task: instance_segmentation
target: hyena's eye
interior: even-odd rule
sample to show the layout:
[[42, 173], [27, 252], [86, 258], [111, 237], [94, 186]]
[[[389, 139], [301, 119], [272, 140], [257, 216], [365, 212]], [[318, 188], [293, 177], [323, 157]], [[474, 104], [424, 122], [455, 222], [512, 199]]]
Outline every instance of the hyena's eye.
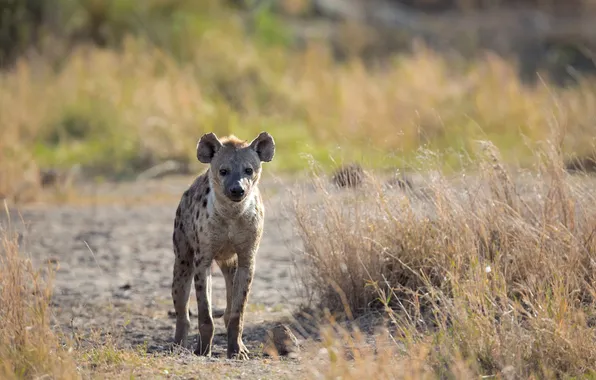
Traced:
[[246, 167], [245, 172], [248, 175], [252, 175], [253, 173], [253, 169], [251, 168], [247, 168]]
[[220, 168], [219, 173], [222, 176], [226, 176], [228, 174], [228, 170], [226, 169], [221, 169]]

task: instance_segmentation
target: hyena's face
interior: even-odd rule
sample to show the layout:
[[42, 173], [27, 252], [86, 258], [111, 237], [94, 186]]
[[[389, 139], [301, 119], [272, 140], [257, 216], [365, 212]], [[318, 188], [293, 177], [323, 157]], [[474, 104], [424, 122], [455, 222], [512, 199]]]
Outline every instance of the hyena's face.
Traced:
[[197, 146], [197, 156], [199, 161], [210, 164], [213, 191], [234, 202], [242, 202], [257, 184], [260, 178], [262, 163], [271, 161], [275, 152], [275, 144], [273, 139], [267, 132], [263, 132], [249, 144], [232, 136], [219, 140], [215, 134], [211, 133], [204, 135], [200, 140]]
[[216, 190], [234, 202], [240, 202], [250, 193], [253, 187], [258, 181], [260, 177], [261, 167], [261, 163], [256, 152], [249, 147], [237, 149], [231, 146], [224, 146], [211, 162], [212, 178], [213, 185]]

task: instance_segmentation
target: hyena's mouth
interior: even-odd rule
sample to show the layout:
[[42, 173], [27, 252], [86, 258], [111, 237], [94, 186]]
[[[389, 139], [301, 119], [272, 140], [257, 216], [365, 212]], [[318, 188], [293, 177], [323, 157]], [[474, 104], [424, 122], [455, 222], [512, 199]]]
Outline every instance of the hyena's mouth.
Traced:
[[245, 195], [243, 193], [242, 195], [228, 194], [228, 198], [232, 201], [237, 203], [243, 201], [245, 199]]

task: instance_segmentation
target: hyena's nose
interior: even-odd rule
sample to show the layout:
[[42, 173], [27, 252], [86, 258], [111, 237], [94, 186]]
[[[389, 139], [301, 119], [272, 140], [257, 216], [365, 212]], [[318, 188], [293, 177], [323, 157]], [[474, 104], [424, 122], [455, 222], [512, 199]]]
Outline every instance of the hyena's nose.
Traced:
[[242, 187], [238, 186], [236, 186], [230, 189], [230, 191], [231, 195], [235, 198], [240, 198], [244, 196], [245, 191]]

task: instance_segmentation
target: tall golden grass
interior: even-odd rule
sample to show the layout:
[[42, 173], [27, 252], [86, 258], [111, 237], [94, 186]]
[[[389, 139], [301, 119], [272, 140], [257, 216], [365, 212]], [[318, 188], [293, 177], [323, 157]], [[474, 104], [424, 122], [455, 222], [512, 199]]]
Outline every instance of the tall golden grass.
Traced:
[[371, 371], [378, 371], [380, 378], [392, 378], [395, 371], [383, 374], [385, 367], [376, 369], [375, 356], [394, 362], [395, 368], [420, 369], [422, 374], [434, 377], [561, 378], [596, 375], [595, 281], [596, 217], [594, 183], [593, 179], [572, 177], [564, 171], [560, 151], [550, 145], [536, 152], [537, 167], [516, 173], [505, 168], [494, 145], [484, 141], [482, 149], [486, 155], [477, 168], [481, 170], [450, 178], [439, 176], [420, 185], [412, 197], [385, 187], [379, 181], [362, 188], [344, 191], [332, 190], [321, 177], [316, 177], [316, 191], [296, 201], [295, 210], [304, 248], [303, 284], [309, 294], [315, 295], [315, 305], [347, 318], [364, 316], [374, 312], [386, 315], [390, 332], [389, 357], [384, 350], [368, 355], [359, 364], [336, 359], [322, 367], [322, 373], [334, 374], [345, 369], [355, 378]]

